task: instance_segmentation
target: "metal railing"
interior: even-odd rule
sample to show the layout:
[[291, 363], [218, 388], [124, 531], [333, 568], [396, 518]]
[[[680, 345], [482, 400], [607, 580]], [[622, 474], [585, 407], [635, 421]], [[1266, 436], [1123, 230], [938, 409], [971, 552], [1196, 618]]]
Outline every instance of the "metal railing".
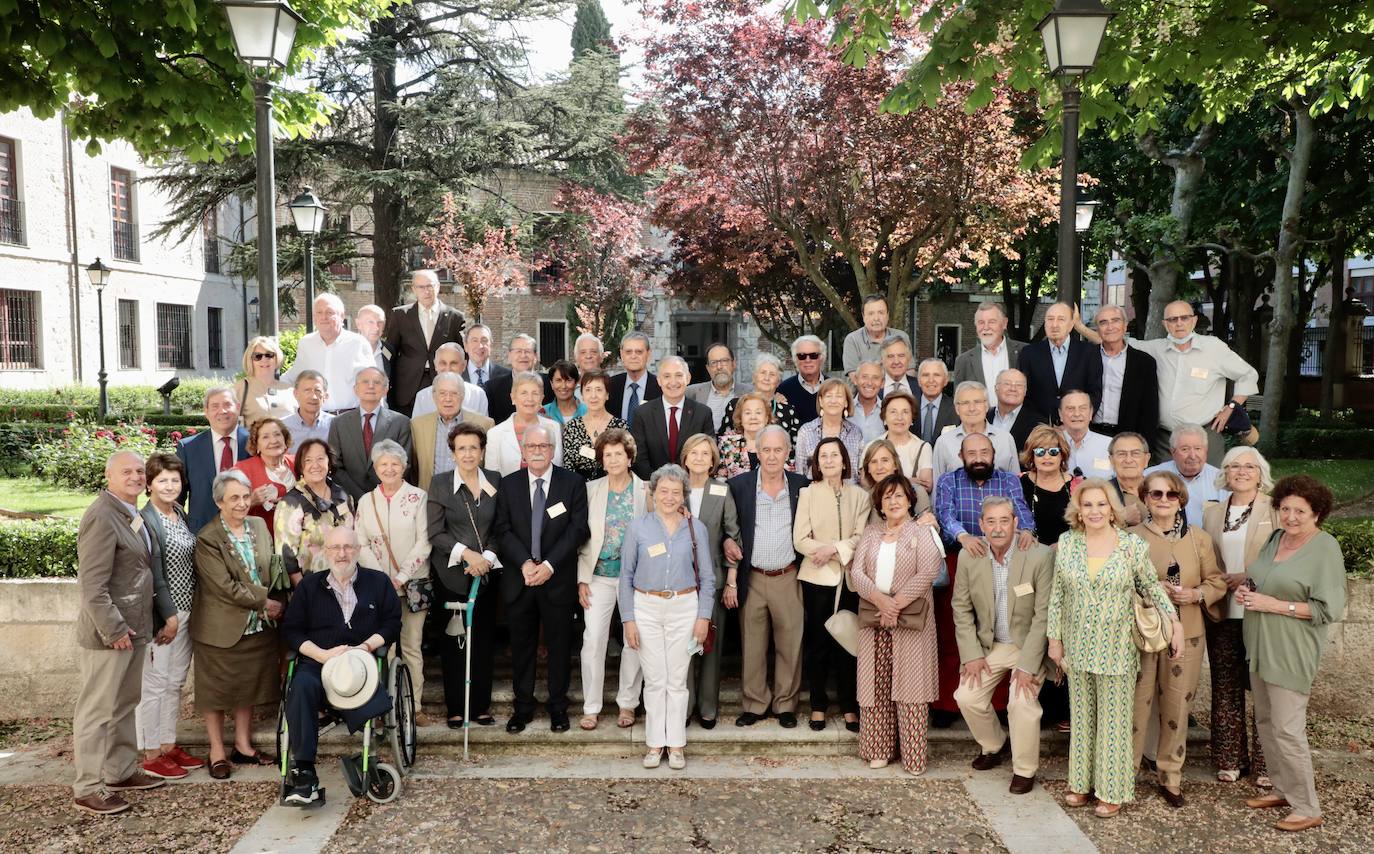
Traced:
[[0, 243], [15, 245], [25, 245], [25, 240], [22, 203], [19, 199], [0, 197]]
[[[1300, 376], [1309, 377], [1321, 377], [1325, 371], [1324, 356], [1329, 331], [1327, 327], [1303, 329]], [[1362, 326], [1361, 330], [1360, 363], [1356, 366], [1348, 366], [1361, 376], [1374, 376], [1374, 326]]]
[[112, 244], [113, 254], [116, 259], [137, 262], [139, 258], [139, 250], [138, 235], [136, 223], [116, 220], [112, 220]]

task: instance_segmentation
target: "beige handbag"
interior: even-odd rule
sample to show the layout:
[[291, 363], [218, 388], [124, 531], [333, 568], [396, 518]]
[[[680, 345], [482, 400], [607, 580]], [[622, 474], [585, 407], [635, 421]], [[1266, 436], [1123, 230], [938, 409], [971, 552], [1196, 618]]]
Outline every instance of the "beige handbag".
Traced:
[[859, 621], [856, 613], [839, 607], [841, 593], [846, 582], [843, 577], [836, 587], [835, 601], [833, 613], [823, 625], [838, 644], [844, 648], [850, 655], [857, 657]]
[[1164, 619], [1152, 601], [1133, 590], [1133, 603], [1134, 619], [1132, 627], [1132, 637], [1136, 647], [1141, 651], [1147, 653], [1156, 653], [1169, 648], [1171, 641], [1171, 622]]

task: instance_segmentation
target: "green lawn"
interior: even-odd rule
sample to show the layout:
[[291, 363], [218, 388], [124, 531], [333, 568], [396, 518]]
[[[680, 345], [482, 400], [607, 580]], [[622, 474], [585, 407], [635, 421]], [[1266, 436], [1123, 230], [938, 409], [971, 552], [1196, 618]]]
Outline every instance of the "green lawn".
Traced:
[[78, 518], [93, 501], [97, 495], [54, 485], [48, 482], [32, 477], [0, 477], [0, 509], [74, 518]]
[[1270, 462], [1275, 481], [1283, 476], [1295, 474], [1309, 474], [1324, 482], [1333, 492], [1338, 505], [1361, 498], [1374, 492], [1374, 460], [1320, 460], [1278, 459]]

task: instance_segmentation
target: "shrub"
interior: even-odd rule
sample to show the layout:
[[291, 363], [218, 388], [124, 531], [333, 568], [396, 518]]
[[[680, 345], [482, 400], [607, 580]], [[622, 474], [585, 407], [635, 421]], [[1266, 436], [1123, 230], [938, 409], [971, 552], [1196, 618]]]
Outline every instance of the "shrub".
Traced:
[[[68, 386], [59, 388], [40, 390], [10, 389], [0, 388], [0, 408], [12, 406], [42, 406], [89, 407], [93, 413], [98, 403], [98, 388], [94, 386]], [[114, 385], [108, 387], [107, 395], [111, 414], [131, 417], [142, 412], [161, 412], [162, 402], [155, 385]], [[233, 384], [232, 377], [186, 377], [172, 394], [172, 409], [190, 413], [202, 413], [204, 392], [211, 387]]]
[[1316, 427], [1286, 425], [1280, 430], [1278, 442], [1280, 458], [1315, 459], [1365, 459], [1374, 457], [1374, 443], [1370, 443], [1371, 432], [1367, 429]]
[[[32, 464], [35, 474], [56, 484], [94, 492], [104, 487], [104, 467], [111, 454], [118, 450], [131, 450], [145, 457], [159, 447], [160, 438], [154, 428], [146, 425], [130, 424], [101, 425], [85, 421], [73, 421], [58, 433], [52, 434], [25, 451], [25, 456]], [[161, 450], [172, 450], [163, 439]]]
[[[299, 340], [305, 333], [304, 325], [279, 331], [278, 342], [282, 350], [283, 360], [279, 368], [280, 373], [285, 373], [294, 362]], [[308, 306], [306, 310], [312, 310]]]
[[67, 577], [75, 577], [77, 569], [77, 521], [68, 519], [0, 521], [0, 578]]
[[1332, 520], [1324, 524], [1323, 529], [1339, 540], [1345, 560], [1347, 574], [1369, 577], [1374, 574], [1374, 519], [1345, 519], [1343, 520]]

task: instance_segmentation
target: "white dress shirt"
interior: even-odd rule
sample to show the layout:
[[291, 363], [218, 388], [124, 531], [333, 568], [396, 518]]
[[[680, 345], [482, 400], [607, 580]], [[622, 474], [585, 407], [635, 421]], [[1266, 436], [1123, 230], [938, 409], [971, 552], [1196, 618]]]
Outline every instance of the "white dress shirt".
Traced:
[[298, 342], [296, 358], [291, 368], [282, 379], [294, 385], [295, 378], [302, 371], [308, 369], [317, 371], [325, 377], [329, 391], [324, 407], [332, 412], [358, 407], [358, 402], [353, 387], [356, 373], [363, 368], [375, 367], [375, 360], [371, 345], [361, 334], [343, 329], [333, 343], [325, 344], [318, 331], [303, 336]]
[[[616, 414], [627, 423], [631, 423], [631, 416], [630, 405], [632, 397], [632, 392], [637, 392], [637, 405], [642, 405], [646, 400], [648, 374], [647, 369], [637, 378], [626, 372], [623, 397], [620, 404], [621, 412]], [[637, 386], [637, 389], [632, 389], [632, 386]]]
[[469, 361], [469, 375], [476, 384], [481, 384], [490, 381], [492, 364], [489, 358], [486, 363], [480, 364]]
[[994, 428], [1005, 431], [1010, 434], [1015, 423], [1024, 404], [1014, 408], [1004, 415], [999, 405], [993, 408], [993, 417], [990, 423]]
[[1219, 339], [1211, 336], [1194, 334], [1188, 351], [1181, 351], [1166, 338], [1143, 340], [1129, 339], [1129, 344], [1156, 358], [1159, 383], [1161, 426], [1169, 430], [1186, 423], [1209, 425], [1226, 401], [1225, 388], [1227, 379], [1234, 381], [1234, 395], [1249, 396], [1259, 392], [1257, 371]]
[[1124, 375], [1127, 351], [1125, 347], [1115, 356], [1110, 355], [1100, 347], [1103, 370], [1102, 397], [1094, 421], [1101, 424], [1118, 425], [1121, 396], [1124, 384]]
[[991, 391], [999, 374], [1010, 367], [1009, 360], [1009, 349], [1004, 335], [995, 350], [980, 344], [980, 352], [981, 364], [986, 387]]
[[223, 454], [224, 442], [227, 438], [229, 444], [231, 461], [231, 467], [237, 464], [239, 460], [238, 456], [237, 433], [236, 429], [232, 430], [227, 434], [222, 434], [212, 430], [213, 440], [213, 458], [217, 472]]

